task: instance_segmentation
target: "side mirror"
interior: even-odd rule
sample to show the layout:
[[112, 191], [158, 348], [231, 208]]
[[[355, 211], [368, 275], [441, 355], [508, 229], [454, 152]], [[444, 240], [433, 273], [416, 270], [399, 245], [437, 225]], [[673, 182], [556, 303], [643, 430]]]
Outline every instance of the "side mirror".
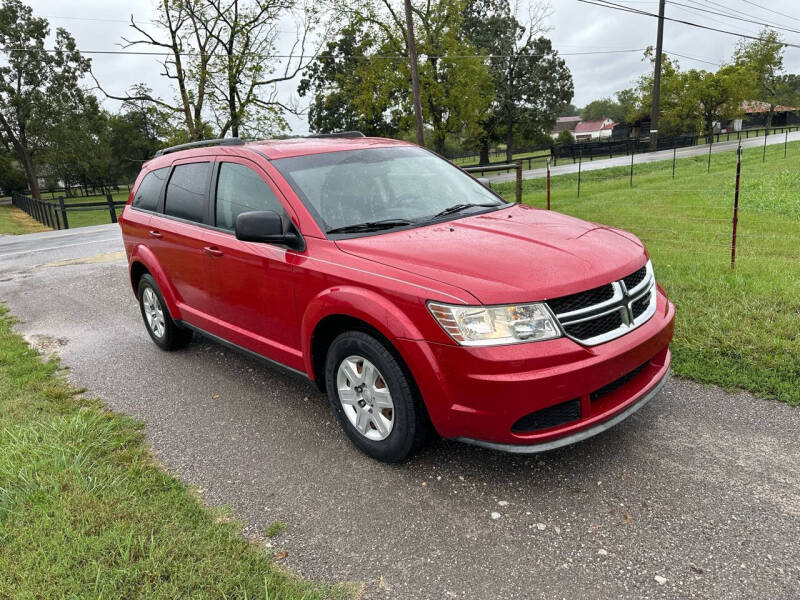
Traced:
[[481, 177], [477, 178], [477, 181], [487, 188], [492, 190], [492, 187], [489, 179], [485, 177]]
[[254, 211], [241, 213], [237, 216], [235, 224], [235, 234], [237, 239], [244, 241], [286, 245], [302, 251], [305, 247], [302, 237], [295, 232], [285, 228], [283, 218], [277, 213], [273, 211]]

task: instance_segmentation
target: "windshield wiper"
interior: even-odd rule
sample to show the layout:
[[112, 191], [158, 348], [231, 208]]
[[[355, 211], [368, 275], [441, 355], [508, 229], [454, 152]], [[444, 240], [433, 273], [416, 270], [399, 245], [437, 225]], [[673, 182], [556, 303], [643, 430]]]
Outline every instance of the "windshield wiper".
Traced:
[[460, 203], [451, 206], [433, 215], [430, 219], [434, 219], [445, 216], [457, 213], [470, 207], [496, 207], [502, 205], [498, 203]]
[[390, 228], [410, 225], [414, 222], [404, 219], [386, 219], [382, 220], [366, 222], [334, 228], [326, 231], [327, 234], [344, 233], [351, 233], [377, 231]]

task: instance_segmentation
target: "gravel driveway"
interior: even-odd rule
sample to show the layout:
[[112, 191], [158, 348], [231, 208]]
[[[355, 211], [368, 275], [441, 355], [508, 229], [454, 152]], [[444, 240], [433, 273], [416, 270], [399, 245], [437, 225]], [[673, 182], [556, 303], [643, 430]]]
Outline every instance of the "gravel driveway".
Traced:
[[103, 398], [110, 407], [142, 419], [159, 460], [184, 480], [200, 487], [209, 503], [230, 505], [251, 534], [261, 533], [272, 521], [286, 521], [289, 529], [275, 542], [288, 551], [287, 566], [311, 578], [364, 581], [364, 598], [432, 599], [453, 598], [800, 598], [800, 411], [783, 404], [673, 379], [663, 393], [622, 425], [576, 446], [533, 457], [512, 456], [441, 440], [408, 464], [387, 467], [363, 456], [350, 446], [334, 421], [325, 400], [310, 383], [202, 339], [177, 353], [161, 353], [147, 337], [128, 283], [118, 228], [114, 225], [0, 239], [0, 298], [22, 321], [17, 328], [44, 351], [60, 353], [72, 379]]

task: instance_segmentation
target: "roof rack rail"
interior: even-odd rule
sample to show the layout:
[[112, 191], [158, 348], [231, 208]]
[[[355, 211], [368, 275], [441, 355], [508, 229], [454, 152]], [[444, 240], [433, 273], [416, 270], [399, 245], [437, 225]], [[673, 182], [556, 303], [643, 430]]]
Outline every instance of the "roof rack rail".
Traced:
[[187, 149], [208, 146], [237, 146], [245, 144], [245, 140], [237, 137], [232, 137], [228, 138], [211, 139], [192, 142], [181, 144], [158, 150], [153, 157], [158, 157], [170, 153]]
[[362, 132], [358, 131], [342, 131], [340, 132], [324, 133], [312, 134], [306, 137], [313, 138], [361, 138], [366, 137]]

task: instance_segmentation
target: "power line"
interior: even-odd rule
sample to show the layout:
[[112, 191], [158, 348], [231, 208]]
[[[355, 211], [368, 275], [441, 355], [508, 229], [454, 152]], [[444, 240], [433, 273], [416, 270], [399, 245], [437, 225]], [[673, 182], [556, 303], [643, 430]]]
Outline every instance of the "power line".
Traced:
[[[119, 50], [74, 50], [81, 54], [153, 56], [162, 57], [175, 56], [174, 52], [162, 52]], [[446, 60], [455, 59], [484, 59], [507, 58], [521, 58], [514, 55], [432, 55], [422, 54], [423, 57]], [[563, 53], [558, 52], [558, 56], [576, 56], [606, 54], [643, 52], [646, 48], [637, 48], [635, 49], [628, 49]], [[6, 47], [1, 49], [5, 53], [22, 52], [33, 52], [55, 53], [66, 52], [66, 50], [39, 48], [12, 48]], [[372, 60], [370, 59], [400, 59], [407, 60], [407, 56], [399, 55], [374, 55], [364, 56], [348, 55], [340, 58]], [[202, 54], [190, 52], [181, 52], [177, 55], [184, 57], [198, 57]], [[297, 58], [297, 55], [275, 54], [269, 58]], [[539, 59], [535, 54], [522, 58]]]
[[800, 18], [795, 17], [769, 8], [756, 3], [749, 0], [740, 0], [743, 2], [756, 7], [781, 16], [789, 18], [796, 21], [800, 22]]
[[[723, 25], [727, 27], [730, 23], [722, 20], [707, 16], [703, 15], [698, 8], [690, 7], [692, 8], [686, 7], [673, 6], [673, 8], [688, 14], [693, 17], [698, 16], [702, 16], [709, 21]], [[746, 35], [758, 35], [758, 32], [747, 30], [743, 32]], [[736, 32], [737, 34], [741, 33], [738, 29]]]
[[[621, 11], [646, 16], [658, 18], [658, 14], [628, 7], [604, 0], [577, 0], [578, 2]], [[664, 16], [664, 19], [670, 21], [705, 30], [713, 31], [753, 40], [760, 40], [759, 36], [748, 35], [712, 27], [689, 21]], [[800, 45], [787, 42], [780, 42], [782, 46], [787, 47], [800, 48]]]
[[[670, 4], [684, 7], [714, 15], [722, 16], [729, 19], [741, 21], [766, 27], [788, 31], [794, 33], [800, 33], [800, 30], [785, 27], [772, 23], [754, 20], [758, 18], [739, 11], [734, 11], [746, 16], [742, 17], [704, 7], [691, 7], [681, 3], [671, 0]], [[707, 3], [726, 8], [725, 6], [715, 2], [709, 2]], [[693, 4], [698, 4], [698, 2], [693, 2]], [[752, 18], [745, 18], [747, 17], [754, 17]]]
[[664, 53], [671, 55], [677, 56], [682, 58], [699, 62], [704, 63], [715, 66], [719, 67], [723, 66], [719, 63], [716, 63], [711, 61], [698, 58], [682, 54], [676, 52], [672, 52], [667, 50], [663, 50]]

